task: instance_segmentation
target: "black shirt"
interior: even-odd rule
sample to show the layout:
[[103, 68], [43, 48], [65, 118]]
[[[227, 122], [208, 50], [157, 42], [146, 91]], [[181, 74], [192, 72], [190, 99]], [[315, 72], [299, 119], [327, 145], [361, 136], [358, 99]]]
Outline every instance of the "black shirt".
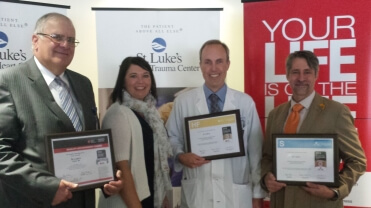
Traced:
[[[145, 164], [148, 182], [150, 192], [150, 196], [147, 198], [142, 200], [141, 203], [143, 208], [154, 208], [154, 147], [153, 132], [150, 126], [149, 125], [140, 114], [133, 110], [139, 121], [140, 122], [143, 136], [144, 154]], [[138, 138], [132, 138], [135, 139], [140, 139]]]

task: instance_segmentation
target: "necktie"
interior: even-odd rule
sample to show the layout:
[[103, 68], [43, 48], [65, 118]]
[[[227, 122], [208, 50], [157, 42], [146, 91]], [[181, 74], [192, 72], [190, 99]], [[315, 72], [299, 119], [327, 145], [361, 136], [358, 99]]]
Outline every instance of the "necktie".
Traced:
[[219, 97], [217, 95], [213, 93], [213, 94], [210, 95], [209, 98], [211, 102], [210, 111], [210, 113], [221, 112], [221, 110], [218, 104]]
[[61, 101], [62, 107], [63, 110], [70, 119], [74, 126], [76, 131], [80, 131], [82, 130], [82, 126], [76, 109], [73, 102], [68, 86], [59, 78], [61, 77], [57, 77], [54, 79], [54, 83], [55, 81], [57, 87], [56, 88], [59, 94], [59, 97]]
[[292, 111], [289, 116], [286, 122], [285, 128], [284, 129], [284, 133], [287, 133], [292, 134], [296, 133], [297, 128], [300, 120], [300, 112], [304, 107], [300, 104], [297, 103], [292, 107]]

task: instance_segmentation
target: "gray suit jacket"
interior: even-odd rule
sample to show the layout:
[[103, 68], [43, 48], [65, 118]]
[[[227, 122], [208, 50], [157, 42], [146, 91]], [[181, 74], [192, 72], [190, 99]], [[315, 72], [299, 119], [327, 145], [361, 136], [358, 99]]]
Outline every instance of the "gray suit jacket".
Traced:
[[[358, 179], [366, 170], [366, 160], [365, 155], [358, 138], [358, 134], [354, 124], [354, 120], [351, 115], [348, 107], [337, 102], [327, 99], [316, 93], [308, 112], [298, 132], [303, 134], [328, 133], [334, 133], [338, 135], [339, 156], [342, 160], [344, 164], [340, 174], [339, 200], [333, 201], [312, 196], [307, 193], [298, 186], [288, 186], [275, 193], [271, 194], [271, 207], [278, 208], [293, 208], [297, 207], [304, 208], [338, 208], [343, 207], [342, 199], [350, 193], [352, 186], [356, 183]], [[272, 146], [272, 140], [271, 135], [277, 133], [283, 133], [284, 124], [290, 107], [290, 102], [287, 102], [277, 107], [270, 112], [267, 122], [265, 140], [263, 146], [262, 177], [269, 172], [273, 172], [272, 161], [273, 163]]]
[[[40, 71], [33, 58], [13, 68], [1, 70], [0, 73], [0, 207], [49, 207], [58, 188], [60, 180], [47, 171], [47, 167], [45, 151], [45, 135], [53, 133], [71, 132], [75, 131], [73, 125], [68, 117], [58, 105], [55, 101]], [[78, 101], [82, 107], [84, 123], [84, 130], [91, 130], [96, 129], [96, 114], [94, 113], [96, 108], [92, 86], [88, 78], [67, 69], [65, 73], [68, 78], [72, 89]], [[94, 190], [73, 192], [73, 199], [57, 207], [94, 207]]]

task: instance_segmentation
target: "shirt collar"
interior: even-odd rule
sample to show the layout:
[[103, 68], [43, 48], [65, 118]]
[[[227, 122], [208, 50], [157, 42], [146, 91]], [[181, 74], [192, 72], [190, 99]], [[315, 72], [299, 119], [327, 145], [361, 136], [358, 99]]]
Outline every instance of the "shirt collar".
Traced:
[[225, 83], [222, 88], [221, 88], [216, 92], [211, 91], [204, 83], [203, 88], [204, 92], [207, 99], [211, 94], [215, 93], [219, 98], [222, 102], [223, 103], [224, 103], [226, 95], [227, 87]]
[[[313, 91], [310, 95], [301, 101], [299, 103], [303, 106], [304, 106], [305, 109], [309, 109], [310, 106], [313, 100], [315, 95], [315, 91]], [[296, 103], [292, 98], [291, 101], [291, 109], [292, 107], [292, 106], [296, 104]]]
[[[42, 75], [48, 86], [53, 82], [56, 76], [49, 70], [41, 64], [35, 56], [34, 55], [34, 60]], [[65, 76], [65, 75], [64, 71], [59, 77], [66, 83], [68, 84], [68, 80]]]

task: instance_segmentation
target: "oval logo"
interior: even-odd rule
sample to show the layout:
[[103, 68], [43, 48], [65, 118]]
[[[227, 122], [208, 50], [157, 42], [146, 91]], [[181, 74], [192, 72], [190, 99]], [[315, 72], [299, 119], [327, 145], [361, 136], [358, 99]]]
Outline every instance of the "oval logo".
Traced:
[[164, 51], [166, 48], [166, 43], [164, 39], [160, 38], [157, 38], [153, 40], [152, 43], [152, 48], [154, 51], [159, 53]]
[[4, 48], [8, 43], [8, 38], [6, 34], [0, 31], [0, 48]]

